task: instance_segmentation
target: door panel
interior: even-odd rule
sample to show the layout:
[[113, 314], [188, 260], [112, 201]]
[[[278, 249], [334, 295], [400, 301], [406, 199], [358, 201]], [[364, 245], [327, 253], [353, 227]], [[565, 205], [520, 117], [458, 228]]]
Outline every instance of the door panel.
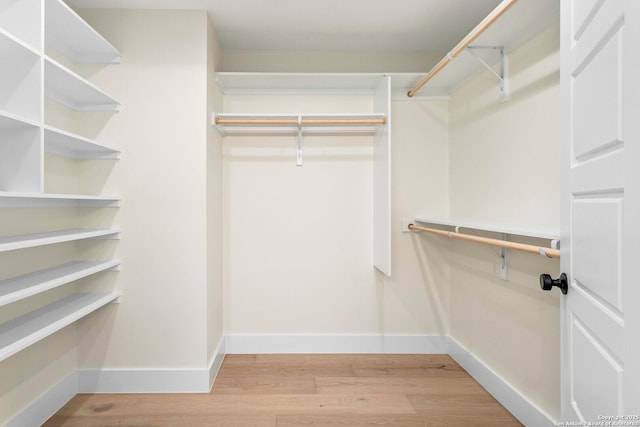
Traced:
[[630, 180], [629, 160], [626, 137], [627, 121], [623, 120], [628, 103], [627, 87], [638, 84], [628, 78], [629, 72], [625, 60], [632, 53], [627, 36], [626, 0], [563, 0], [561, 21], [561, 64], [563, 171], [562, 270], [568, 273], [570, 288], [562, 303], [562, 421], [602, 421], [600, 417], [628, 414], [628, 402], [640, 399], [635, 389], [628, 387], [627, 368], [631, 362], [628, 342], [635, 329], [627, 324], [625, 298], [631, 286], [637, 286], [637, 274], [630, 276], [624, 262], [629, 259], [626, 228], [630, 220], [626, 211], [629, 190], [640, 184]]

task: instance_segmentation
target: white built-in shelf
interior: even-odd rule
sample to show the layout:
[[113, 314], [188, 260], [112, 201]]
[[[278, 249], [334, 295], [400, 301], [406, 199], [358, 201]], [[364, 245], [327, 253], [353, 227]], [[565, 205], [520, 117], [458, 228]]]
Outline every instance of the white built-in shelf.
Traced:
[[40, 120], [41, 116], [40, 104], [41, 92], [41, 56], [28, 46], [0, 29], [0, 64], [1, 62], [0, 72], [0, 110], [35, 120]]
[[112, 260], [108, 261], [76, 261], [15, 277], [0, 281], [0, 306], [6, 305], [14, 302], [64, 285], [100, 272], [116, 268], [121, 264], [119, 260]]
[[17, 129], [39, 129], [39, 123], [30, 119], [13, 114], [9, 112], [0, 110], [0, 130], [5, 129], [9, 130], [10, 129], [14, 130]]
[[560, 235], [559, 227], [553, 227], [533, 225], [505, 223], [458, 220], [450, 219], [420, 218], [414, 218], [415, 225], [429, 224], [456, 228], [456, 227], [481, 231], [485, 231], [513, 235], [553, 240], [560, 240]]
[[120, 108], [120, 103], [100, 89], [82, 77], [68, 69], [51, 58], [45, 57], [45, 96], [53, 101], [57, 102], [70, 108], [76, 111], [118, 111]]
[[120, 207], [121, 198], [112, 197], [93, 196], [85, 195], [59, 194], [28, 192], [10, 192], [0, 191], [0, 208], [7, 207], [15, 208], [20, 207], [24, 208], [31, 207], [94, 207], [113, 208]]
[[119, 63], [121, 58], [120, 52], [100, 34], [87, 23], [61, 0], [46, 0], [45, 5], [45, 44], [52, 47], [69, 58], [76, 62], [99, 63]]
[[[555, 0], [535, 0], [533, 1], [517, 1], [499, 18], [484, 31], [471, 45], [478, 47], [503, 47], [506, 54], [512, 51], [555, 22], [559, 20], [559, 2]], [[456, 57], [428, 82], [415, 96], [420, 97], [448, 96], [460, 86], [479, 73], [485, 70], [484, 66], [468, 52], [463, 52]], [[498, 63], [500, 57], [496, 51], [486, 49], [474, 50], [485, 62], [491, 65]], [[404, 76], [408, 79], [403, 82], [405, 97], [407, 99], [406, 93], [425, 76], [429, 70], [425, 70], [425, 72], [414, 79], [409, 75]], [[396, 92], [402, 92], [399, 80]]]
[[96, 238], [118, 238], [120, 231], [115, 229], [66, 229], [56, 231], [18, 235], [6, 236], [0, 237], [0, 252], [22, 249], [80, 240]]
[[[303, 134], [315, 134], [320, 133], [343, 134], [353, 133], [360, 134], [373, 134], [384, 123], [372, 123], [352, 122], [353, 120], [366, 122], [371, 120], [378, 121], [386, 121], [385, 114], [379, 113], [346, 114], [251, 114], [213, 113], [212, 123], [222, 135], [276, 133], [274, 134], [294, 135], [298, 133], [298, 118], [302, 120], [301, 130]], [[217, 119], [233, 121], [238, 123], [217, 124]], [[331, 121], [337, 123], [322, 123], [304, 124], [308, 121]], [[266, 123], [270, 121], [286, 121], [289, 123]], [[244, 122], [257, 122], [255, 123], [242, 123]]]
[[24, 41], [33, 48], [37, 50], [41, 49], [42, 4], [43, 0], [14, 0], [12, 1], [4, 1], [0, 2], [0, 29], [3, 29]]
[[87, 138], [46, 125], [44, 135], [45, 151], [49, 153], [71, 158], [76, 159], [119, 159], [121, 153], [119, 150], [99, 144]]
[[111, 293], [77, 293], [61, 299], [34, 311], [18, 317], [0, 325], [0, 361], [4, 360], [22, 350], [49, 336], [119, 298], [121, 293], [115, 292]]

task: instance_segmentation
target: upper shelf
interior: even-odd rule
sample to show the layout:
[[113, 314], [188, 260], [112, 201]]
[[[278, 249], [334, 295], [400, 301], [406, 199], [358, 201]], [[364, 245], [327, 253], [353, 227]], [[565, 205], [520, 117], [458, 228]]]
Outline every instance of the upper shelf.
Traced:
[[[503, 47], [505, 54], [524, 43], [559, 19], [559, 2], [555, 0], [518, 0], [498, 19], [485, 30], [471, 45], [477, 47]], [[462, 52], [459, 56], [455, 57], [420, 90], [416, 97], [448, 96], [460, 86], [486, 68], [468, 52]], [[482, 49], [473, 51], [489, 65], [497, 63], [500, 58], [495, 51]], [[408, 85], [407, 92], [417, 84], [424, 74]]]
[[120, 108], [120, 103], [116, 100], [88, 81], [47, 56], [45, 59], [45, 96], [50, 99], [77, 111], [118, 111]]
[[121, 153], [119, 150], [99, 144], [87, 138], [77, 135], [46, 125], [45, 124], [44, 140], [45, 144], [44, 147], [46, 152], [75, 159], [119, 159]]
[[45, 5], [45, 43], [76, 62], [97, 63], [119, 63], [121, 59], [121, 53], [61, 0], [46, 0]]
[[372, 95], [382, 80], [383, 73], [267, 73], [245, 72], [218, 72], [216, 76], [216, 80], [222, 92], [227, 95], [240, 94], [359, 94]]

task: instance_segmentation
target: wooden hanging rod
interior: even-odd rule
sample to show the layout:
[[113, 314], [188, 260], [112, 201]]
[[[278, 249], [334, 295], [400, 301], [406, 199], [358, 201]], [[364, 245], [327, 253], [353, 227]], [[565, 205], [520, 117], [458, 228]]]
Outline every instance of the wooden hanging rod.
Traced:
[[438, 62], [416, 86], [407, 93], [407, 97], [412, 97], [430, 80], [448, 64], [451, 60], [459, 55], [463, 51], [478, 37], [511, 7], [517, 0], [504, 0], [482, 21], [462, 40], [442, 59]]
[[560, 258], [560, 250], [532, 245], [502, 240], [483, 237], [437, 229], [418, 226], [413, 224], [409, 224], [407, 229], [431, 233], [447, 237], [487, 244], [504, 248], [542, 255], [551, 258]]
[[[384, 125], [387, 121], [385, 116], [381, 118], [351, 119], [346, 118], [334, 119], [316, 119], [302, 118], [301, 123], [303, 125]], [[298, 125], [298, 118], [284, 119], [280, 118], [276, 119], [263, 118], [255, 119], [236, 119], [216, 117], [215, 122], [218, 125]]]

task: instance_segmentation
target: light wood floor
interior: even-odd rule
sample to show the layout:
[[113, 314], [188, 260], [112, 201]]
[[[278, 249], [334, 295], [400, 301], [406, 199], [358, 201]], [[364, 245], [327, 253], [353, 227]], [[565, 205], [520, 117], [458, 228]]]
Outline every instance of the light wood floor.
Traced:
[[519, 422], [447, 355], [227, 355], [211, 392], [206, 394], [83, 394], [76, 396], [47, 422], [44, 426], [236, 426], [240, 427], [307, 426], [455, 426], [521, 426]]

